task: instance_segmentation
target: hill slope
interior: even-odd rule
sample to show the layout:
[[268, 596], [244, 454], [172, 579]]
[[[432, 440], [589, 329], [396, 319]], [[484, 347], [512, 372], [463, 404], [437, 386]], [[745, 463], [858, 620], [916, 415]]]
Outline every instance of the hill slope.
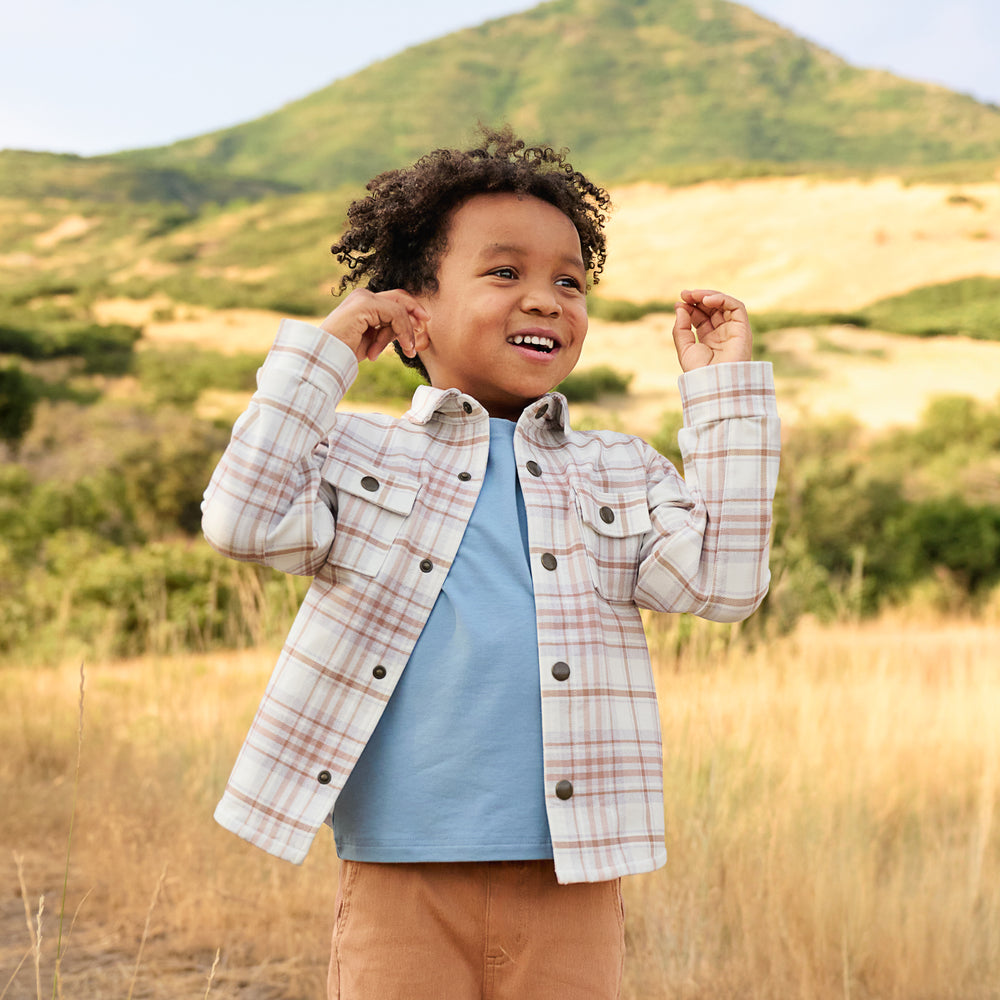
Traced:
[[411, 160], [433, 146], [466, 142], [477, 120], [510, 122], [529, 139], [569, 146], [578, 165], [608, 184], [654, 176], [665, 167], [683, 164], [808, 163], [867, 168], [995, 158], [1000, 154], [1000, 110], [937, 87], [905, 81], [883, 72], [860, 70], [741, 6], [720, 0], [553, 0], [527, 12], [486, 23], [407, 50], [253, 122], [160, 148], [119, 154], [131, 162], [186, 168], [193, 164], [312, 189], [362, 182], [378, 171]]

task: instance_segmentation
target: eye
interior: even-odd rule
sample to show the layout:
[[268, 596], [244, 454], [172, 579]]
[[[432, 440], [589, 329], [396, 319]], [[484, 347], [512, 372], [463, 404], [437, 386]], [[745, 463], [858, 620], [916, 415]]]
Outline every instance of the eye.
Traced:
[[578, 278], [570, 276], [565, 276], [557, 279], [557, 284], [578, 290], [582, 290], [582, 285]]
[[513, 281], [517, 276], [516, 270], [512, 267], [506, 266], [504, 267], [497, 268], [490, 272], [492, 275]]

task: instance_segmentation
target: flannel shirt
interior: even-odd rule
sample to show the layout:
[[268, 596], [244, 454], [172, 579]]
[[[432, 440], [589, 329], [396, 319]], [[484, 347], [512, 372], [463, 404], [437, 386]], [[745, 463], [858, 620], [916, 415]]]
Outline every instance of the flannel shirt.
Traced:
[[[358, 369], [353, 352], [328, 333], [300, 321], [285, 320], [258, 376], [258, 385], [206, 490], [202, 526], [211, 545], [230, 557], [313, 576], [215, 814], [220, 824], [274, 855], [300, 863], [381, 716], [448, 573], [482, 484], [489, 444], [488, 414], [476, 400], [458, 391], [421, 386], [404, 418], [335, 412]], [[656, 692], [639, 608], [692, 613], [719, 621], [740, 621], [756, 608], [767, 591], [769, 531], [780, 444], [770, 364], [752, 363], [711, 365], [680, 376], [686, 427], [679, 434], [686, 478], [649, 445], [627, 434], [571, 431], [565, 398], [553, 392], [528, 405], [515, 426], [515, 455], [527, 516], [540, 665], [546, 808], [559, 881], [597, 881], [655, 869], [665, 862], [661, 740]]]

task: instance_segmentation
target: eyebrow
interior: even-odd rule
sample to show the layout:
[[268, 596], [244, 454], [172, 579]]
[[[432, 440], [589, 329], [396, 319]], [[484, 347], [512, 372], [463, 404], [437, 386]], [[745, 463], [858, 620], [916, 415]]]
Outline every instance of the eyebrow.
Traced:
[[[479, 255], [484, 258], [509, 254], [524, 255], [527, 251], [523, 245], [504, 243], [489, 244]], [[575, 266], [585, 271], [586, 267], [582, 258], [576, 255], [568, 254], [559, 258], [564, 264]]]

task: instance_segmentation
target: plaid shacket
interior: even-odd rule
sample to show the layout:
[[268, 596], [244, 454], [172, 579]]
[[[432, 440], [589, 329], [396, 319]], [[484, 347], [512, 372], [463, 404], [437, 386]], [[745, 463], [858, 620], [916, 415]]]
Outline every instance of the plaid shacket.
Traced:
[[[488, 413], [460, 391], [419, 388], [404, 418], [335, 412], [358, 369], [353, 353], [328, 333], [300, 321], [285, 320], [258, 377], [258, 386], [205, 493], [203, 526], [211, 545], [231, 557], [314, 577], [265, 692], [215, 816], [222, 825], [272, 854], [301, 863], [382, 714], [449, 571], [484, 479], [489, 443]], [[712, 365], [680, 376], [686, 426], [680, 434], [686, 480], [667, 460], [639, 439], [619, 433], [571, 431], [564, 397], [554, 392], [527, 406], [516, 426], [515, 456], [527, 514], [540, 664], [546, 808], [559, 881], [595, 881], [652, 870], [665, 862], [662, 760], [658, 706], [639, 608], [695, 614], [719, 621], [740, 621], [757, 607], [768, 587], [768, 540], [780, 445], [770, 364]], [[490, 628], [520, 627], [498, 613]]]

